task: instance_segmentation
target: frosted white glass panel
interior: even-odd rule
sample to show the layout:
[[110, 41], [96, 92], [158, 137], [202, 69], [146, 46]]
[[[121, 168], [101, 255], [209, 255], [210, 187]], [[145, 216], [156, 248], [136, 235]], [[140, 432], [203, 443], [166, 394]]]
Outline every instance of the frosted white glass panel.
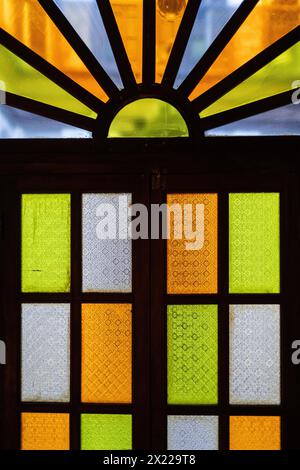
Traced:
[[131, 240], [128, 239], [128, 230], [129, 215], [126, 213], [131, 203], [131, 194], [84, 194], [82, 200], [82, 227], [83, 249], [83, 292], [131, 292], [132, 266], [132, 247]]
[[70, 306], [66, 304], [22, 304], [22, 311], [22, 401], [68, 402], [70, 398]]
[[280, 404], [280, 307], [277, 305], [236, 305], [230, 307], [230, 403], [235, 404]]
[[168, 450], [218, 450], [218, 417], [214, 416], [168, 416]]

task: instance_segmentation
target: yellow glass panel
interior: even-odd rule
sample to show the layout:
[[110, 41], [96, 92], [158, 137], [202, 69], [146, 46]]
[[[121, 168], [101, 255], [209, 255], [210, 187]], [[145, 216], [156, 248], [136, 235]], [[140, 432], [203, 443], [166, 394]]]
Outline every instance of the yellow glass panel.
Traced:
[[156, 0], [156, 82], [161, 83], [166, 66], [175, 40], [180, 24], [186, 8], [187, 0]]
[[113, 10], [124, 45], [136, 79], [137, 83], [142, 83], [142, 68], [143, 46], [143, 0], [111, 0], [110, 2]]
[[230, 450], [280, 450], [281, 446], [280, 425], [280, 417], [266, 416], [268, 417], [260, 416], [234, 416], [230, 418]]
[[51, 413], [22, 413], [21, 418], [21, 446], [22, 450], [69, 450], [69, 414]]
[[132, 394], [132, 339], [131, 326], [132, 320], [131, 305], [123, 304], [83, 304], [82, 309], [82, 402], [105, 403], [130, 403]]
[[[217, 194], [173, 194], [168, 196], [167, 201], [169, 209], [170, 231], [170, 235], [167, 245], [167, 283], [168, 293], [173, 294], [194, 294], [217, 293], [217, 266], [218, 248], [217, 235], [218, 205]], [[192, 211], [188, 208], [191, 207]]]
[[259, 53], [300, 24], [300, 0], [261, 0], [254, 9], [228, 44], [215, 62], [189, 97], [193, 100], [234, 71], [254, 57]]
[[106, 102], [108, 97], [96, 81], [75, 52], [46, 13], [37, 0], [0, 0], [0, 26], [6, 31], [46, 60], [64, 73], [73, 80], [102, 100]]

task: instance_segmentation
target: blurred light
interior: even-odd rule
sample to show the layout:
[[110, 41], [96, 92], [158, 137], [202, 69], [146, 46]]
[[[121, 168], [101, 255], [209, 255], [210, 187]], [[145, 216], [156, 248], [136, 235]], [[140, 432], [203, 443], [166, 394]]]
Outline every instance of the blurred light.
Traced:
[[158, 7], [161, 14], [161, 15], [169, 21], [174, 21], [180, 15], [182, 11], [186, 6], [187, 1], [185, 0], [158, 0]]

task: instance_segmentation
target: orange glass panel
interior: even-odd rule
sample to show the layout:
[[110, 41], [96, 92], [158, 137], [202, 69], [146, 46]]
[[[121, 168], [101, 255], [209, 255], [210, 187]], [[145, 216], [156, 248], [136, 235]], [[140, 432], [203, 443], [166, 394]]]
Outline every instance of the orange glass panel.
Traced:
[[22, 450], [69, 450], [69, 414], [51, 413], [22, 413], [21, 418], [21, 446]]
[[280, 450], [281, 446], [280, 425], [280, 417], [265, 416], [234, 416], [230, 418], [230, 450]]
[[161, 83], [164, 72], [173, 46], [180, 24], [186, 8], [187, 0], [156, 0], [156, 82]]
[[81, 60], [66, 40], [41, 6], [37, 0], [0, 0], [0, 26], [10, 34], [64, 73], [73, 80], [102, 100], [106, 102], [108, 97], [90, 73]]
[[254, 9], [228, 44], [215, 62], [190, 96], [191, 101], [233, 72], [290, 31], [299, 25], [300, 21], [300, 0], [261, 0]]
[[111, 0], [110, 2], [113, 10], [124, 45], [136, 79], [137, 83], [142, 83], [142, 67], [143, 45], [143, 0]]
[[132, 320], [131, 309], [131, 305], [123, 304], [83, 304], [82, 309], [82, 402], [107, 403], [130, 403], [132, 392], [131, 387], [132, 377], [132, 341], [131, 326]]
[[167, 197], [170, 224], [169, 222], [170, 235], [167, 245], [167, 281], [168, 293], [173, 294], [194, 294], [217, 293], [217, 258], [218, 254], [217, 237], [217, 217], [218, 208], [217, 194], [172, 194]]

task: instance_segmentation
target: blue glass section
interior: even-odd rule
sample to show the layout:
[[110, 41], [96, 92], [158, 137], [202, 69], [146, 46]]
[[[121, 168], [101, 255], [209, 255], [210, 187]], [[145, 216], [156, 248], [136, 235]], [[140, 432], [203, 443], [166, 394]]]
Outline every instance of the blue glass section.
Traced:
[[55, 2], [76, 31], [92, 52], [106, 72], [119, 88], [120, 89], [124, 88], [122, 82], [104, 25], [98, 8], [96, 0], [55, 0]]
[[290, 104], [290, 105], [276, 109], [250, 117], [206, 132], [206, 136], [272, 136], [279, 135], [277, 136], [292, 135], [300, 135], [300, 104]]
[[177, 89], [192, 70], [221, 31], [243, 0], [202, 0], [185, 52], [174, 86]]

